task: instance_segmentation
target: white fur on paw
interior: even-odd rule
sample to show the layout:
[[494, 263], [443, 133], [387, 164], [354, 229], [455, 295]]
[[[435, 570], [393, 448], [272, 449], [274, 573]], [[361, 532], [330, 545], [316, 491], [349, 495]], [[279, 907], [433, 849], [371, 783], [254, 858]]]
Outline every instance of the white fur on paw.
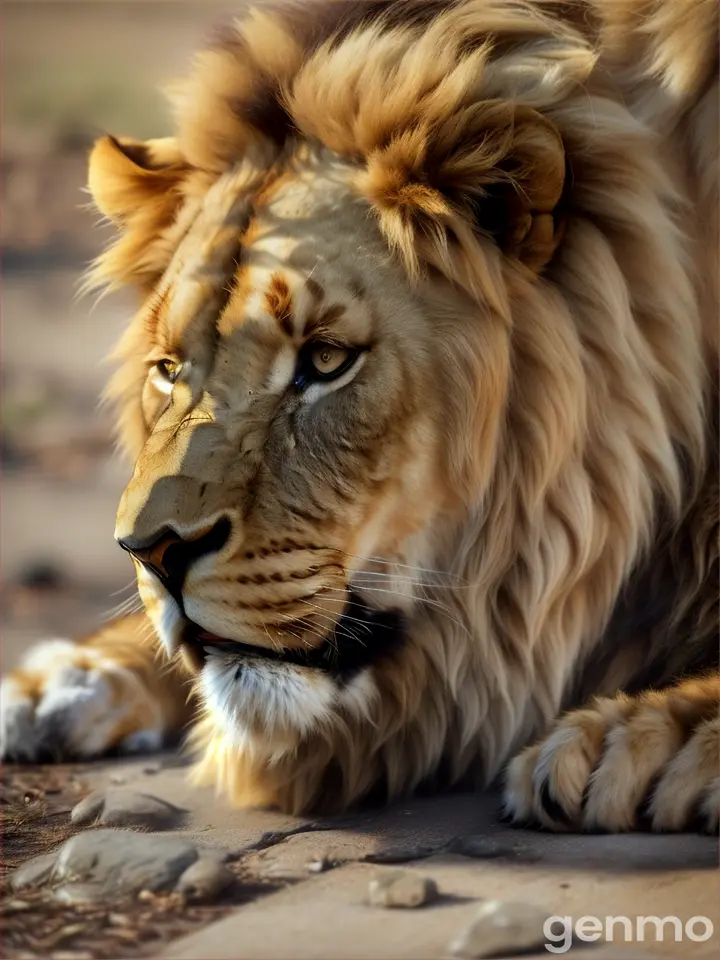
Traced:
[[4, 677], [0, 683], [0, 757], [6, 757], [10, 752], [20, 759], [32, 762], [36, 755], [36, 745], [33, 733], [34, 719], [34, 705], [32, 699], [26, 695], [21, 686], [11, 677]]
[[151, 753], [159, 751], [163, 744], [163, 736], [161, 730], [149, 729], [145, 729], [136, 731], [123, 738], [119, 745], [120, 752], [124, 754], [138, 754]]
[[58, 668], [62, 669], [72, 663], [77, 653], [77, 646], [72, 640], [65, 638], [48, 638], [38, 642], [31, 646], [23, 658], [20, 665], [23, 670], [32, 673], [43, 673], [50, 679]]
[[530, 822], [534, 818], [533, 807], [533, 771], [536, 765], [541, 745], [538, 744], [525, 749], [511, 761], [506, 771], [505, 786], [503, 800], [503, 811], [505, 816], [515, 822], [521, 824]]
[[128, 670], [110, 661], [88, 647], [79, 647], [69, 640], [55, 639], [42, 642], [31, 648], [21, 664], [18, 672], [3, 679], [0, 689], [0, 751], [4, 759], [34, 762], [67, 757], [87, 759], [101, 755], [116, 747], [134, 752], [146, 749], [156, 749], [162, 739], [157, 711], [144, 696], [145, 713], [153, 714], [140, 730], [134, 729], [140, 688], [138, 679]]

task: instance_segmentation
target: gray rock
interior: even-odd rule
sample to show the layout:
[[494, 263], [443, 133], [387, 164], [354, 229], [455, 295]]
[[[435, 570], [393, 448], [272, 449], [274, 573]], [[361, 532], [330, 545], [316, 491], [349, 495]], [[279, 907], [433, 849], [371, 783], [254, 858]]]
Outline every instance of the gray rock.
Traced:
[[540, 859], [540, 854], [521, 843], [512, 843], [505, 840], [485, 835], [471, 835], [455, 838], [448, 846], [448, 852], [476, 859], [494, 859], [505, 858], [517, 861], [529, 862]]
[[67, 883], [54, 889], [54, 896], [56, 900], [62, 903], [72, 905], [80, 905], [92, 903], [102, 902], [107, 896], [103, 886], [96, 883]]
[[477, 960], [494, 957], [511, 957], [543, 946], [547, 939], [542, 927], [550, 913], [534, 905], [516, 902], [489, 900], [482, 904], [470, 925], [449, 947], [450, 953], [455, 956]]
[[164, 830], [176, 825], [182, 818], [184, 811], [154, 796], [125, 788], [110, 788], [93, 792], [77, 804], [71, 812], [71, 821], [76, 825], [97, 824], [120, 827], [131, 826], [154, 830]]
[[408, 870], [389, 870], [375, 874], [369, 884], [369, 905], [390, 908], [417, 908], [437, 900], [438, 892], [435, 882], [430, 878]]
[[442, 844], [434, 845], [390, 846], [364, 856], [365, 862], [379, 864], [398, 864], [411, 862], [429, 857], [441, 850]]
[[56, 853], [38, 855], [21, 865], [12, 875], [11, 888], [16, 891], [37, 887], [46, 881], [50, 876], [56, 861]]
[[111, 897], [146, 889], [155, 892], [173, 889], [178, 878], [187, 867], [198, 859], [198, 851], [194, 844], [180, 839], [144, 835], [122, 830], [98, 830], [79, 834], [66, 841], [61, 848], [54, 872], [60, 881], [83, 882], [100, 886], [104, 897]]
[[[10, 884], [13, 891], [46, 885], [54, 889], [55, 897], [65, 902], [75, 903], [108, 900], [142, 891], [167, 892], [178, 889], [195, 890], [195, 895], [213, 897], [233, 877], [223, 865], [224, 853], [199, 847], [180, 838], [141, 834], [126, 830], [99, 829], [78, 834], [63, 843], [54, 853], [36, 858], [19, 868], [11, 877]], [[187, 870], [195, 866], [194, 873]]]
[[234, 878], [234, 874], [221, 861], [207, 857], [197, 860], [184, 871], [177, 882], [176, 889], [194, 899], [204, 900], [213, 899], [230, 885]]

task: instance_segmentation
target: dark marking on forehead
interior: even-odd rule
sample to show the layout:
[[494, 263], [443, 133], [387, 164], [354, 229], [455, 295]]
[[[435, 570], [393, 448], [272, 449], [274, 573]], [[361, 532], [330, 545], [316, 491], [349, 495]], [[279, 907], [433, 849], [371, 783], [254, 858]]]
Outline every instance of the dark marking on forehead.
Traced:
[[348, 287], [354, 298], [361, 300], [365, 299], [366, 295], [366, 289], [360, 280], [354, 276], [348, 279]]
[[242, 285], [243, 271], [241, 267], [241, 247], [231, 258], [226, 279], [217, 296], [217, 303], [214, 323], [212, 327], [212, 333], [215, 339], [226, 334], [224, 320], [226, 309], [233, 299], [237, 297]]
[[251, 214], [244, 231], [239, 241], [239, 247], [231, 267], [232, 272], [227, 281], [226, 288], [228, 295], [227, 300], [218, 318], [217, 327], [220, 336], [229, 336], [242, 320], [244, 313], [244, 305], [250, 293], [251, 287], [249, 267], [247, 263], [246, 252], [258, 235], [259, 229], [258, 220]]
[[228, 303], [242, 290], [243, 284], [247, 270], [243, 262], [241, 247], [233, 258], [227, 279], [224, 286], [225, 301], [219, 315], [221, 315]]
[[265, 295], [265, 307], [278, 323], [285, 334], [289, 337], [293, 336], [292, 316], [293, 312], [293, 301], [288, 283], [281, 273], [277, 272], [271, 276], [269, 285]]
[[325, 292], [321, 284], [316, 281], [312, 277], [308, 277], [305, 284], [307, 291], [314, 301], [319, 304], [324, 300]]

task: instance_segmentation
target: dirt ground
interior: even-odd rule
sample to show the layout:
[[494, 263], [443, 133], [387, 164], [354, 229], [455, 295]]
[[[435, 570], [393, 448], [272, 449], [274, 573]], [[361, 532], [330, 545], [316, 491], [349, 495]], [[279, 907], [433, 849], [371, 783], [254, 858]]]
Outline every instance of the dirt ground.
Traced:
[[[216, 960], [437, 960], [448, 955], [448, 946], [470, 922], [481, 903], [493, 898], [532, 905], [552, 916], [678, 916], [685, 924], [690, 917], [707, 916], [720, 933], [716, 843], [700, 836], [563, 836], [509, 828], [498, 821], [498, 797], [457, 794], [401, 802], [387, 808], [364, 808], [336, 818], [295, 818], [270, 811], [233, 811], [209, 788], [192, 788], [175, 753], [152, 759], [119, 760], [52, 768], [6, 768], [0, 798], [5, 828], [5, 855], [10, 867], [34, 854], [47, 852], [76, 829], [67, 822], [70, 809], [88, 790], [117, 786], [170, 801], [184, 813], [172, 832], [181, 838], [228, 851], [232, 882], [215, 902], [198, 902], [176, 893], [84, 905], [62, 903], [34, 891], [8, 892], [3, 896], [2, 955], [10, 960], [89, 960], [148, 956]], [[623, 937], [582, 950], [589, 960], [636, 960], [717, 957], [720, 943], [717, 932], [708, 941], [677, 943], [669, 937], [626, 943]], [[440, 898], [429, 907], [413, 910], [371, 908], [367, 902], [370, 881], [397, 868], [435, 880]], [[543, 948], [527, 956], [549, 956]]]

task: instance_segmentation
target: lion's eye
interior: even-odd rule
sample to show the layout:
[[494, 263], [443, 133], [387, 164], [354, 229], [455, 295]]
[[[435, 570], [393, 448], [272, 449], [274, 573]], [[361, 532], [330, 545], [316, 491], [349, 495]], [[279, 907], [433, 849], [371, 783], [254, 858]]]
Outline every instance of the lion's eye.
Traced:
[[310, 352], [310, 361], [314, 369], [319, 376], [324, 377], [330, 376], [336, 373], [346, 362], [351, 352], [346, 348], [324, 343], [320, 343], [313, 346]]
[[296, 386], [300, 387], [312, 382], [327, 381], [337, 378], [350, 368], [358, 357], [360, 351], [355, 348], [346, 347], [322, 341], [315, 341], [308, 344], [301, 353], [295, 380]]
[[183, 367], [183, 363], [167, 359], [163, 359], [156, 362], [152, 371], [152, 378], [155, 385], [161, 392], [170, 393], [174, 384], [181, 375]]

